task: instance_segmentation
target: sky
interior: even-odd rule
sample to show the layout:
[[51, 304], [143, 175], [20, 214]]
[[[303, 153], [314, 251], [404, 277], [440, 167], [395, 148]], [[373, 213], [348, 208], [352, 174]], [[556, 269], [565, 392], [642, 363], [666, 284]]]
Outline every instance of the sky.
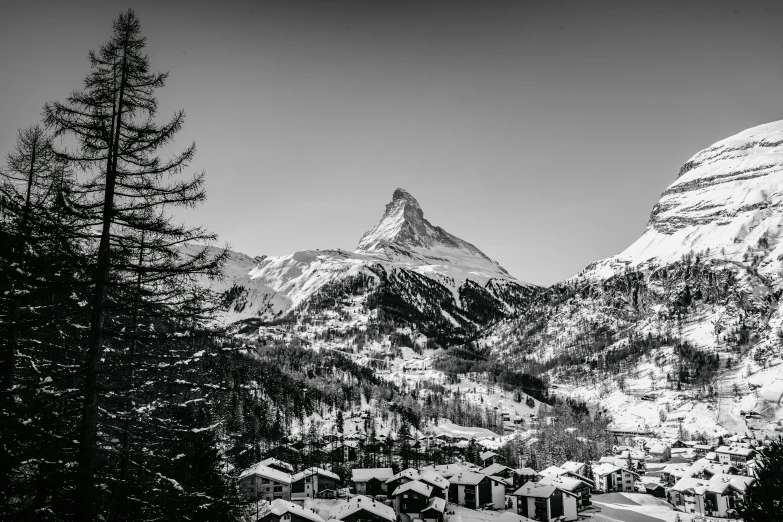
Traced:
[[199, 148], [192, 168], [207, 171], [207, 202], [177, 217], [213, 230], [235, 250], [252, 255], [282, 255], [305, 249], [355, 248], [361, 235], [378, 221], [395, 188], [403, 187], [417, 198], [428, 220], [478, 247], [519, 279], [544, 285], [572, 276], [589, 263], [621, 252], [643, 233], [652, 207], [686, 161], [700, 149], [748, 127], [783, 118], [783, 3], [770, 0], [646, 2], [541, 0], [450, 2], [368, 0], [360, 1], [81, 1], [5, 0], [0, 18], [0, 153], [12, 149], [17, 129], [37, 122], [44, 102], [65, 98], [90, 72], [86, 54], [110, 38], [112, 19], [130, 6], [140, 16], [153, 69], [170, 71], [168, 85], [159, 92], [161, 118], [183, 107], [188, 118], [177, 142], [184, 147], [194, 140]]

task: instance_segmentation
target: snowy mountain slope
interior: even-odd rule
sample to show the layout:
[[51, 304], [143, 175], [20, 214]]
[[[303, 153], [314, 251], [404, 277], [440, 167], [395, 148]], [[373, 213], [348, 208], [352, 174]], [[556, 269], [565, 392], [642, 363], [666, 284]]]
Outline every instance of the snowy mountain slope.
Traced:
[[[675, 181], [662, 194], [641, 237], [619, 255], [594, 263], [576, 276], [539, 293], [522, 315], [491, 327], [479, 344], [496, 358], [535, 371], [547, 372], [564, 392], [599, 402], [619, 425], [636, 429], [677, 430], [659, 419], [675, 411], [686, 426], [711, 434], [773, 429], [771, 423], [783, 418], [783, 308], [779, 302], [782, 291], [783, 228], [783, 122], [774, 122], [749, 129], [700, 151], [684, 165]], [[742, 410], [761, 412], [761, 418], [751, 423], [740, 414]], [[655, 395], [655, 400], [641, 401], [643, 395]]]
[[418, 202], [405, 190], [397, 189], [378, 224], [362, 236], [356, 251], [332, 250], [309, 250], [283, 256], [264, 256], [255, 258], [232, 252], [227, 263], [225, 280], [216, 285], [216, 290], [227, 293], [232, 308], [223, 320], [230, 322], [253, 319], [267, 321], [293, 314], [306, 314], [309, 308], [323, 310], [325, 303], [337, 306], [336, 297], [358, 292], [366, 296], [364, 306], [371, 309], [382, 309], [389, 318], [424, 325], [428, 330], [442, 331], [447, 338], [475, 331], [486, 324], [518, 312], [537, 288], [518, 281], [476, 247], [427, 221]]
[[682, 168], [677, 178], [664, 192], [652, 211], [645, 233], [622, 253], [588, 267], [586, 275], [600, 278], [605, 277], [624, 265], [637, 266], [644, 263], [664, 264], [678, 261], [690, 253], [700, 254], [703, 259], [746, 263], [753, 260], [759, 272], [779, 279], [781, 267], [779, 258], [783, 253], [783, 246], [780, 242], [783, 227], [783, 120], [751, 128], [718, 142], [694, 155]]

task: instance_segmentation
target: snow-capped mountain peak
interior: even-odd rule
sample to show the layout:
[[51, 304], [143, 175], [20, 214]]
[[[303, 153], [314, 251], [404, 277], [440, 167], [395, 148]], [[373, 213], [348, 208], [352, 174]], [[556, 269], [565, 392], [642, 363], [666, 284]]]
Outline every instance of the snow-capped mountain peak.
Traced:
[[[230, 260], [231, 274], [215, 290], [225, 293], [231, 299], [233, 311], [226, 316], [226, 323], [255, 316], [271, 319], [307, 306], [309, 302], [323, 303], [324, 296], [359, 288], [377, 290], [373, 303], [396, 296], [395, 307], [403, 302], [423, 316], [433, 324], [446, 321], [446, 328], [471, 327], [511, 313], [518, 309], [535, 289], [532, 285], [517, 281], [497, 263], [471, 244], [429, 223], [416, 199], [404, 189], [397, 189], [386, 207], [381, 221], [362, 237], [356, 251], [332, 250], [309, 250], [281, 256], [250, 257], [234, 253]], [[439, 307], [436, 312], [427, 299], [436, 299]], [[444, 305], [453, 312], [440, 313]], [[482, 315], [478, 316], [473, 313], [480, 310]]]
[[355, 252], [368, 255], [404, 256], [433, 264], [443, 264], [444, 261], [451, 265], [458, 266], [485, 273], [489, 277], [512, 278], [498, 263], [493, 261], [475, 246], [447, 232], [439, 226], [432, 225], [424, 216], [424, 212], [416, 199], [404, 189], [399, 188], [394, 191], [391, 202], [387, 204], [380, 222], [362, 236]]

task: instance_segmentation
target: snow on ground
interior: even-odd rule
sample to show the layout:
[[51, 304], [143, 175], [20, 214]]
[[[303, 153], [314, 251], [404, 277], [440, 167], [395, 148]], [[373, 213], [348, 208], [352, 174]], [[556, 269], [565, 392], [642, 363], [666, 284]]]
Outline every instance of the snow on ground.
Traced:
[[598, 522], [674, 522], [678, 514], [683, 522], [690, 522], [697, 515], [689, 514], [674, 510], [673, 506], [663, 499], [656, 498], [646, 494], [636, 493], [611, 493], [600, 495], [592, 495], [591, 502], [601, 508], [601, 512], [594, 515], [592, 519]]
[[493, 522], [506, 511], [478, 510], [474, 510], [461, 506], [449, 503], [447, 506], [446, 511], [451, 513], [446, 514], [446, 522]]
[[304, 500], [303, 507], [306, 509], [310, 509], [320, 516], [325, 521], [330, 519], [330, 513], [337, 507], [347, 502], [345, 499], [316, 499], [308, 498]]
[[[681, 391], [668, 387], [667, 375], [676, 375], [677, 355], [672, 347], [663, 347], [652, 352], [650, 358], [640, 361], [629, 371], [624, 373], [625, 391], [620, 390], [618, 384], [619, 375], [588, 385], [554, 381], [558, 388], [553, 391], [559, 395], [582, 399], [595, 404], [613, 418], [612, 428], [651, 432], [667, 438], [677, 438], [681, 424], [690, 434], [699, 431], [713, 437], [728, 434], [774, 436], [777, 424], [783, 417], [781, 402], [783, 391], [783, 364], [760, 369], [748, 356], [730, 369], [721, 368], [713, 383], [714, 391], [713, 395], [696, 387], [683, 386]], [[759, 419], [746, 418], [741, 412], [759, 412]], [[725, 360], [730, 354], [720, 352], [721, 360]]]
[[500, 439], [500, 436], [489, 430], [484, 428], [459, 426], [446, 419], [441, 418], [437, 425], [430, 425], [427, 429], [427, 431], [436, 435], [441, 434], [445, 434], [454, 437], [461, 437], [481, 439], [485, 438], [496, 439], [494, 438]]

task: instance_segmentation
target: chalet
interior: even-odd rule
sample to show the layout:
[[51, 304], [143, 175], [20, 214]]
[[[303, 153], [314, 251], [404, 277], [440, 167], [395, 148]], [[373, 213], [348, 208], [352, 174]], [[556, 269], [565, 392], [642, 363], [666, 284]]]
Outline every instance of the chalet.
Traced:
[[537, 479], [539, 479], [535, 481], [538, 482], [541, 478], [549, 476], [558, 476], [566, 474], [565, 470], [558, 466], [551, 466], [542, 470], [536, 474]]
[[563, 491], [554, 485], [528, 482], [512, 494], [515, 500], [514, 505], [514, 511], [522, 516], [545, 522], [550, 522], [554, 520], [563, 520], [568, 521], [577, 520], [576, 503], [570, 503], [570, 512], [566, 513], [564, 502], [564, 497], [573, 495]]
[[280, 499], [272, 501], [269, 511], [264, 516], [259, 519], [262, 522], [324, 522], [323, 519], [314, 512], [291, 502]]
[[744, 497], [747, 487], [754, 479], [748, 477], [715, 475], [712, 479], [708, 480], [693, 478], [682, 478], [669, 490], [669, 502], [683, 512], [723, 518], [736, 514], [736, 509], [744, 501]]
[[538, 483], [542, 484], [555, 486], [565, 493], [571, 494], [564, 498], [564, 509], [567, 515], [573, 511], [575, 513], [581, 512], [592, 505], [591, 496], [592, 483], [589, 483], [584, 480], [565, 475], [558, 476], [550, 475], [541, 479]]
[[292, 474], [294, 473], [294, 467], [290, 463], [271, 457], [263, 460], [258, 464], [274, 469], [278, 470], [285, 473]]
[[740, 470], [736, 467], [730, 464], [723, 464], [716, 462], [712, 462], [705, 458], [703, 458], [694, 462], [688, 469], [690, 473], [690, 477], [705, 479], [709, 479], [716, 474], [738, 474]]
[[715, 449], [713, 446], [706, 444], [695, 444], [692, 448], [695, 455], [700, 456], [704, 456]]
[[344, 456], [346, 461], [351, 462], [355, 462], [357, 459], [357, 453], [359, 446], [359, 441], [355, 440], [347, 440], [343, 441], [345, 452]]
[[513, 487], [513, 479], [508, 479], [498, 476], [489, 476], [491, 484], [492, 507], [497, 510], [502, 510], [506, 509], [506, 490]]
[[457, 463], [449, 464], [430, 466], [422, 468], [422, 471], [429, 470], [433, 471], [444, 478], [448, 479], [457, 474], [464, 472], [478, 472], [479, 468], [472, 464], [468, 463], [461, 464]]
[[395, 522], [396, 518], [395, 510], [389, 506], [365, 496], [358, 495], [352, 498], [345, 503], [337, 506], [330, 512], [330, 519], [339, 520], [345, 522]]
[[392, 468], [354, 468], [352, 471], [352, 482], [355, 488], [355, 492], [360, 495], [367, 495], [372, 496], [384, 494], [388, 492], [386, 482], [394, 476]]
[[414, 480], [403, 484], [397, 487], [390, 495], [395, 512], [401, 518], [402, 522], [410, 522], [412, 518], [417, 518], [420, 512], [427, 507], [432, 491], [432, 487], [418, 480]]
[[663, 443], [659, 443], [652, 445], [648, 451], [650, 461], [663, 463], [669, 461], [671, 458], [671, 448], [667, 445]]
[[500, 462], [501, 458], [498, 454], [492, 451], [484, 451], [479, 454], [479, 457], [482, 462], [484, 467], [486, 467], [497, 462]]
[[415, 480], [419, 480], [420, 476], [420, 472], [413, 468], [408, 468], [394, 475], [386, 480], [386, 487], [388, 492], [393, 492], [401, 485]]
[[334, 497], [341, 480], [338, 475], [330, 471], [315, 467], [311, 467], [292, 476], [291, 491], [291, 498], [294, 500], [302, 500], [306, 498], [329, 498]]
[[593, 476], [596, 490], [603, 492], [635, 492], [634, 484], [635, 480], [640, 474], [622, 467], [607, 463], [600, 463], [593, 466]]
[[291, 493], [292, 477], [287, 473], [259, 463], [246, 470], [239, 476], [238, 483], [239, 489], [245, 498], [252, 501], [261, 499], [271, 502], [277, 499], [291, 500]]
[[513, 475], [513, 469], [509, 467], [502, 464], [496, 463], [497, 464], [492, 464], [480, 470], [480, 473], [484, 474], [488, 476], [499, 476], [505, 478], [511, 478]]
[[[598, 463], [607, 464], [611, 464], [618, 467], [628, 467], [629, 463], [628, 452], [626, 451], [621, 453], [621, 456], [611, 456], [601, 457]], [[631, 462], [633, 465], [634, 470], [645, 470], [646, 466], [644, 458], [637, 458], [631, 457]]]
[[572, 461], [567, 461], [559, 467], [569, 474], [573, 474], [577, 475], [582, 476], [584, 475], [585, 465], [584, 463]]
[[667, 487], [673, 486], [676, 482], [682, 478], [687, 477], [689, 478], [693, 476], [693, 471], [690, 465], [683, 463], [673, 463], [665, 466], [662, 470], [661, 477], [663, 484]]
[[449, 481], [435, 472], [430, 470], [423, 470], [420, 474], [419, 480], [424, 483], [430, 485], [433, 489], [432, 496], [445, 499], [449, 489]]
[[457, 473], [449, 478], [450, 487], [449, 485], [448, 501], [452, 503], [475, 509], [492, 503], [492, 487], [490, 479], [485, 475], [479, 473], [468, 471]]
[[648, 481], [643, 483], [644, 491], [648, 494], [660, 498], [666, 498], [666, 493], [665, 488], [663, 484], [659, 482]]
[[730, 464], [741, 471], [746, 470], [749, 461], [752, 461], [755, 457], [755, 449], [737, 446], [721, 446], [716, 451], [718, 461], [722, 464]]
[[430, 498], [426, 507], [421, 510], [419, 518], [420, 518], [425, 522], [443, 522], [446, 505], [446, 499], [437, 497]]

